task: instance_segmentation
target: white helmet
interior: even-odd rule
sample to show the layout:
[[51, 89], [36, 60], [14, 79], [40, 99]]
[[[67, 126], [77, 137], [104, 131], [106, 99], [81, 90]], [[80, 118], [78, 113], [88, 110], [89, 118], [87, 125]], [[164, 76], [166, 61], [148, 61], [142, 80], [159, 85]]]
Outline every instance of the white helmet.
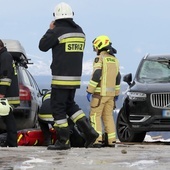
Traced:
[[11, 106], [9, 104], [7, 99], [3, 98], [1, 98], [0, 101], [0, 116], [5, 116], [9, 114]]
[[55, 19], [56, 20], [66, 18], [73, 18], [73, 13], [72, 8], [66, 3], [62, 2], [60, 3], [55, 7], [53, 15], [54, 15]]

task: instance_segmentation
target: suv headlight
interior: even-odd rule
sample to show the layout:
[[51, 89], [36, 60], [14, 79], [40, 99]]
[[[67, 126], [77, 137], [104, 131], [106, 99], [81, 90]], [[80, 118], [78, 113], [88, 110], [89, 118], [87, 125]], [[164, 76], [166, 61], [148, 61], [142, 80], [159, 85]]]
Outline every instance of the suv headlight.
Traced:
[[142, 101], [146, 100], [146, 94], [145, 93], [137, 92], [127, 92], [127, 96], [128, 96], [130, 100], [137, 101]]

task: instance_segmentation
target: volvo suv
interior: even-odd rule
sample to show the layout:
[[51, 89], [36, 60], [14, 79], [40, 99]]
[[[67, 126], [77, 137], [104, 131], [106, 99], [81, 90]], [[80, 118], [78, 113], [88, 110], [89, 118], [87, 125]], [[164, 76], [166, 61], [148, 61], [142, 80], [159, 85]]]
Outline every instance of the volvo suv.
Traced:
[[116, 123], [117, 135], [121, 142], [141, 142], [145, 139], [146, 132], [157, 131], [170, 131], [170, 55], [152, 55], [148, 54], [143, 57], [139, 65], [134, 78], [132, 81], [132, 75], [131, 73], [124, 76], [123, 79], [128, 85], [128, 88], [124, 97], [123, 105], [118, 114]]
[[[28, 65], [34, 63], [30, 63], [30, 59], [28, 59], [25, 50], [21, 44], [18, 40], [2, 39], [2, 40], [7, 48], [7, 49], [12, 55], [16, 65], [18, 78], [19, 86], [20, 106], [16, 107], [14, 110], [14, 114], [17, 124], [17, 128], [18, 130], [22, 129], [31, 128], [38, 126], [37, 115], [37, 114], [42, 103], [42, 94], [34, 78], [28, 70]], [[5, 126], [1, 119], [0, 120], [0, 129], [1, 131], [5, 130]]]

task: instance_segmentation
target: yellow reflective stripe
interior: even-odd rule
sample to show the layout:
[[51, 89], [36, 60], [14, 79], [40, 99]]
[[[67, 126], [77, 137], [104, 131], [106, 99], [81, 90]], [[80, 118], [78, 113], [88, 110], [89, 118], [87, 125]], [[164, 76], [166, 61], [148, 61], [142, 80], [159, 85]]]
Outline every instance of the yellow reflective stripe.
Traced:
[[69, 38], [66, 38], [61, 40], [60, 43], [74, 42], [85, 42], [85, 38], [80, 38], [76, 37], [72, 38], [73, 37]]
[[115, 138], [116, 137], [116, 133], [115, 132], [113, 133], [108, 134], [108, 139]]
[[52, 83], [50, 84], [55, 85], [80, 85], [80, 81], [64, 81], [52, 80]]
[[62, 128], [67, 127], [68, 127], [68, 123], [58, 124], [56, 123], [55, 122], [53, 126], [56, 127]]
[[45, 97], [43, 98], [43, 102], [44, 101], [50, 98], [51, 96], [51, 94], [49, 94], [45, 95]]
[[82, 118], [83, 117], [85, 117], [85, 114], [83, 113], [81, 114], [76, 117], [72, 119], [74, 123], [78, 122], [76, 121]]
[[17, 75], [17, 72], [15, 62], [13, 60], [13, 63], [14, 75]]
[[99, 136], [102, 136], [102, 131], [98, 131], [97, 128], [97, 122], [96, 121], [97, 113], [93, 113], [95, 114], [92, 116], [90, 116], [90, 119], [92, 127], [99, 133]]
[[17, 140], [17, 142], [18, 144], [23, 136], [23, 134], [20, 134]]
[[11, 104], [20, 104], [20, 98], [18, 97], [7, 97], [7, 99], [10, 105]]
[[0, 81], [0, 85], [10, 86], [11, 84], [11, 79], [7, 78], [1, 78]]
[[94, 63], [94, 68], [97, 68], [95, 67], [100, 68], [102, 67], [102, 63], [96, 63], [95, 65]]
[[120, 89], [120, 85], [116, 85], [115, 88], [117, 90], [119, 90]]
[[52, 114], [39, 114], [38, 113], [39, 117], [44, 118], [52, 118], [53, 117]]
[[69, 144], [70, 141], [68, 139], [65, 144]]
[[20, 104], [20, 100], [8, 100], [8, 103], [11, 104]]
[[102, 94], [100, 94], [105, 96], [106, 94], [106, 85], [107, 79], [106, 81], [107, 70], [107, 66], [106, 62], [103, 62], [103, 66], [102, 79], [102, 89], [101, 90]]
[[0, 85], [10, 86], [11, 83], [9, 82], [0, 82]]
[[43, 120], [48, 121], [54, 121], [53, 116], [54, 115], [50, 114], [46, 113], [48, 114], [38, 114], [38, 117]]
[[33, 146], [37, 145], [38, 141], [37, 139], [33, 145], [35, 145]]
[[98, 83], [99, 82], [96, 82], [92, 80], [90, 80], [89, 85], [93, 87], [96, 87]]
[[85, 114], [84, 113], [82, 110], [78, 110], [78, 111], [74, 113], [71, 117], [71, 119], [74, 119], [81, 114]]
[[68, 127], [68, 124], [67, 119], [63, 119], [61, 120], [57, 120], [53, 121], [56, 123], [54, 123], [54, 127], [60, 127], [58, 128]]
[[101, 88], [99, 87], [98, 86], [95, 90], [95, 92], [101, 92]]

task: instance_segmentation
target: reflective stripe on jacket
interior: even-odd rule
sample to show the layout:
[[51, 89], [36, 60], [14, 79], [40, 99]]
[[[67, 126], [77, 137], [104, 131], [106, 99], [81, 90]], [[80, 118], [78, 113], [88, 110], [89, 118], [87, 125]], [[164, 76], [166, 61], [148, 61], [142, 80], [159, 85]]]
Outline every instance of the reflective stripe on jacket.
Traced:
[[90, 93], [94, 94], [98, 94], [102, 96], [115, 96], [119, 94], [120, 90], [120, 81], [119, 64], [118, 60], [116, 57], [109, 54], [105, 51], [102, 51], [99, 56], [96, 57], [94, 61], [93, 68], [93, 72], [92, 77], [89, 83], [87, 90]]

